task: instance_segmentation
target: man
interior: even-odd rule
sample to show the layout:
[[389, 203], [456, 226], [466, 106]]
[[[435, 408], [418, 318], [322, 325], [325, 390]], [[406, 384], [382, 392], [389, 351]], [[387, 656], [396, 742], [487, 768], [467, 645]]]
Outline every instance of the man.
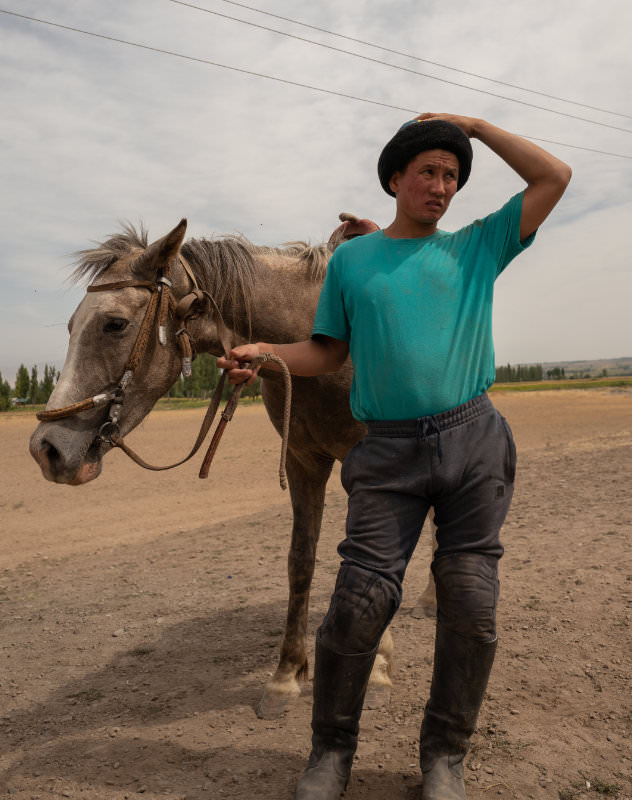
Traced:
[[[514, 257], [532, 243], [536, 231], [563, 194], [572, 174], [569, 167], [542, 149], [483, 120], [446, 114], [424, 114], [403, 126], [385, 146], [377, 166], [383, 189], [397, 200], [395, 219], [389, 226], [339, 246], [330, 261], [310, 340], [286, 345], [261, 343], [237, 347], [217, 364], [230, 370], [231, 383], [254, 379], [252, 372], [238, 365], [268, 351], [282, 357], [293, 374], [309, 376], [338, 370], [350, 352], [355, 367], [350, 404], [355, 417], [367, 423], [369, 433], [348, 453], [340, 477], [349, 496], [346, 537], [339, 547], [342, 562], [330, 608], [317, 634], [311, 756], [296, 791], [296, 800], [336, 800], [348, 784], [365, 691], [380, 638], [400, 604], [403, 577], [429, 507], [434, 506], [438, 545], [433, 563], [438, 605], [433, 678], [421, 730], [422, 800], [464, 800], [463, 762], [483, 698], [497, 645], [495, 615], [498, 592], [497, 564], [503, 552], [499, 536], [513, 493], [516, 451], [508, 424], [494, 409], [485, 393], [495, 378], [491, 317], [494, 280]], [[470, 137], [481, 140], [528, 183], [498, 211], [450, 235], [437, 227], [455, 194], [469, 178], [472, 156]]]

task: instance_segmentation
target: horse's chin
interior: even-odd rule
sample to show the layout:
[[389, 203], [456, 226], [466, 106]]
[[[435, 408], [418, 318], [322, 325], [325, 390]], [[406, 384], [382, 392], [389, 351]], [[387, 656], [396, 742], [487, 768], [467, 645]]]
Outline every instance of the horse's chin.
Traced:
[[73, 486], [85, 484], [97, 478], [101, 474], [102, 468], [102, 461], [100, 460], [97, 462], [83, 462], [77, 473], [68, 483]]
[[65, 472], [57, 470], [53, 470], [48, 463], [40, 461], [40, 466], [43, 477], [47, 480], [55, 483], [76, 486], [85, 484], [95, 479], [101, 474], [102, 468], [102, 463], [100, 460], [96, 462], [83, 462], [75, 473], [71, 475]]

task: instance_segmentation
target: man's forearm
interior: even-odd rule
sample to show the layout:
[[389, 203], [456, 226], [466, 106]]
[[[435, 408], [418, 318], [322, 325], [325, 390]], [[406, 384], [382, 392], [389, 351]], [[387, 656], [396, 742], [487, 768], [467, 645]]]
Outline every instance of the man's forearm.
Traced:
[[480, 140], [501, 158], [525, 180], [529, 186], [542, 181], [558, 181], [563, 187], [567, 185], [571, 175], [571, 170], [569, 166], [536, 144], [517, 135], [508, 132], [482, 119], [475, 119], [472, 126], [470, 136]]
[[469, 135], [480, 140], [501, 158], [519, 175], [526, 181], [527, 185], [523, 199], [519, 234], [521, 242], [535, 232], [561, 198], [571, 178], [572, 170], [568, 165], [537, 145], [517, 135], [510, 133], [483, 120], [473, 118]]
[[[334, 372], [341, 367], [345, 360], [348, 350], [346, 343], [335, 340], [329, 340], [325, 342], [310, 339], [304, 341], [287, 344], [272, 344], [259, 341], [256, 345], [260, 353], [270, 352], [282, 359], [287, 365], [291, 374], [299, 376], [314, 376]], [[266, 368], [280, 369], [273, 361], [266, 364]]]
[[[285, 362], [291, 374], [308, 377], [320, 375], [337, 371], [343, 364], [349, 352], [348, 343], [328, 337], [323, 337], [321, 341], [312, 339], [295, 343], [283, 344], [274, 344], [262, 342], [239, 345], [232, 349], [229, 357], [218, 357], [217, 363], [219, 367], [228, 371], [230, 383], [235, 384], [245, 382], [249, 385], [255, 380], [256, 374], [247, 365], [259, 356], [268, 353], [274, 354]], [[280, 366], [273, 361], [265, 362], [265, 369], [280, 371]]]

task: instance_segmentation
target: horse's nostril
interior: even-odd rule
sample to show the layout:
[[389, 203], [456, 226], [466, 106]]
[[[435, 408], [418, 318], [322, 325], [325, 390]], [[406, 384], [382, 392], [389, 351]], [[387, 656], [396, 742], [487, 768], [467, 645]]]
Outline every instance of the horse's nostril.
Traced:
[[41, 443], [40, 452], [48, 464], [50, 469], [53, 470], [59, 465], [61, 459], [61, 455], [55, 446], [46, 440], [44, 439]]

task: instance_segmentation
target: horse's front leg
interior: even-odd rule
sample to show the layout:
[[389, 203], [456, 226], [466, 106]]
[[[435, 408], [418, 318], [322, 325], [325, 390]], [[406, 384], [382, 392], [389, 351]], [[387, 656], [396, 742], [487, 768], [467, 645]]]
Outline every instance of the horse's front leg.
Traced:
[[289, 594], [287, 617], [278, 666], [272, 678], [266, 685], [262, 696], [256, 707], [256, 713], [261, 718], [276, 718], [282, 714], [301, 693], [299, 681], [307, 678], [308, 669], [306, 641], [310, 590], [315, 566], [316, 548], [320, 532], [324, 503], [326, 485], [333, 465], [333, 459], [304, 455], [299, 458], [288, 450], [287, 463], [287, 473], [293, 511], [293, 524], [291, 544], [288, 560]]

